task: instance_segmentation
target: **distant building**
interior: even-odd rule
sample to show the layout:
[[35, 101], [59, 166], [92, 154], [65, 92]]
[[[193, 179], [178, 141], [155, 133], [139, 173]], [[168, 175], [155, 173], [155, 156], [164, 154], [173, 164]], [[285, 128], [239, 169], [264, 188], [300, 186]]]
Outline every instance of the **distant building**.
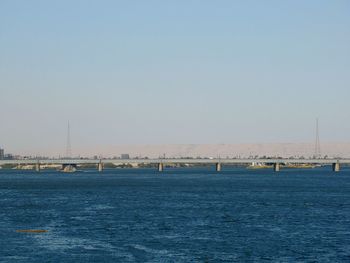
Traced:
[[121, 159], [130, 159], [130, 158], [129, 154], [121, 154]]
[[4, 155], [3, 159], [8, 160], [13, 160], [14, 158], [15, 157], [11, 154], [4, 154]]
[[0, 147], [0, 160], [3, 160], [4, 158], [4, 149], [1, 149]]

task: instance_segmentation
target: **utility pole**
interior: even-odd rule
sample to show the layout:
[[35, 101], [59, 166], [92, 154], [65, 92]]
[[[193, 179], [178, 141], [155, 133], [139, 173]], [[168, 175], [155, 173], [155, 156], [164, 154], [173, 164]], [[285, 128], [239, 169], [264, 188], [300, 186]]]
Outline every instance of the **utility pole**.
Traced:
[[72, 153], [71, 150], [71, 145], [70, 130], [70, 124], [68, 120], [67, 136], [66, 152], [66, 158], [71, 158]]
[[319, 120], [320, 119], [316, 118], [316, 131], [315, 148], [315, 158], [321, 158], [321, 149], [320, 145], [319, 130]]

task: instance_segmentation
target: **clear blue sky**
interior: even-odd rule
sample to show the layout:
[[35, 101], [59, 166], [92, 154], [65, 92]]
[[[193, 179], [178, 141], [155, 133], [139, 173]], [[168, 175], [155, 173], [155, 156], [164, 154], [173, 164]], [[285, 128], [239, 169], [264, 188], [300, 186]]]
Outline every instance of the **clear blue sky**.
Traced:
[[63, 153], [65, 146], [67, 121], [71, 120], [72, 148], [84, 145], [130, 144], [283, 142], [308, 142], [314, 140], [315, 117], [320, 117], [320, 135], [322, 141], [350, 141], [349, 103], [350, 87], [350, 0], [234, 1], [175, 0], [171, 1], [92, 1], [0, 0], [0, 145], [12, 151], [37, 153], [49, 148]]

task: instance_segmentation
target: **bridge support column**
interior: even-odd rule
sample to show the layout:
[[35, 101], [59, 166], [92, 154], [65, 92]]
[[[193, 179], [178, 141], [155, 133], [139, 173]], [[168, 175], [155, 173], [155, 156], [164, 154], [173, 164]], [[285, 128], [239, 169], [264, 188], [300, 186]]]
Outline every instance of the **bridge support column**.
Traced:
[[102, 172], [103, 170], [103, 164], [101, 160], [100, 161], [98, 164], [98, 172]]
[[280, 170], [280, 163], [275, 163], [274, 166], [274, 170], [275, 172], [279, 172]]
[[158, 170], [159, 172], [163, 172], [164, 166], [163, 168], [163, 163], [158, 163]]
[[338, 161], [337, 163], [333, 163], [332, 166], [334, 172], [339, 172], [340, 170], [340, 164]]
[[219, 172], [221, 171], [221, 163], [216, 163], [216, 171]]
[[38, 161], [35, 165], [35, 170], [36, 172], [40, 172], [41, 169], [40, 164]]

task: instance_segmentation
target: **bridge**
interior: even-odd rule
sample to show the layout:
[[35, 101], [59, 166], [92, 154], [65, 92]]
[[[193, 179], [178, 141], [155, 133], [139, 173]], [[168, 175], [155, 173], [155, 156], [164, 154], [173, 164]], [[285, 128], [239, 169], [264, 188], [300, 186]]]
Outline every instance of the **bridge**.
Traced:
[[156, 159], [34, 159], [12, 160], [0, 160], [0, 166], [7, 164], [24, 165], [35, 165], [36, 171], [40, 171], [40, 166], [53, 164], [65, 166], [70, 165], [76, 166], [86, 164], [95, 164], [99, 172], [103, 171], [104, 164], [111, 163], [118, 165], [125, 164], [156, 164], [159, 172], [162, 172], [167, 164], [195, 164], [199, 165], [201, 164], [206, 165], [210, 164], [215, 165], [217, 172], [221, 171], [223, 165], [237, 164], [248, 165], [253, 163], [266, 164], [272, 164], [274, 171], [278, 172], [284, 164], [292, 164], [301, 165], [305, 164], [326, 165], [331, 165], [334, 172], [340, 171], [341, 164], [350, 164], [350, 159], [253, 159], [249, 158], [245, 159], [222, 159], [218, 158], [214, 159], [210, 158], [196, 158], [192, 159], [178, 158], [173, 158], [165, 159], [160, 158]]

